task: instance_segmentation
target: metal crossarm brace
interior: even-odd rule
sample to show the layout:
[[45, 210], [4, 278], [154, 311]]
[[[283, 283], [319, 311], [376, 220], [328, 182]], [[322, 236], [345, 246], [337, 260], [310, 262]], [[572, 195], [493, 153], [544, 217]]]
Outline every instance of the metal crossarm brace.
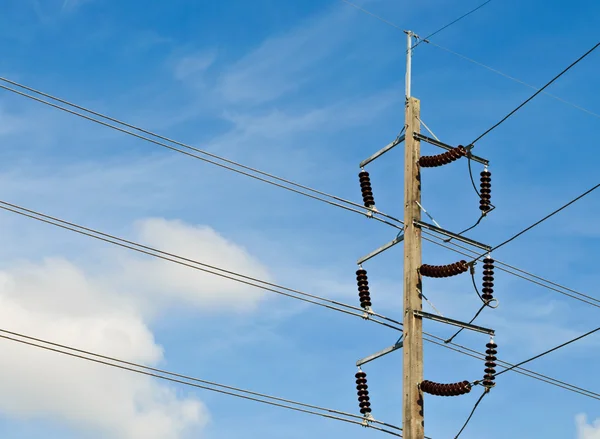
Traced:
[[414, 224], [420, 227], [425, 228], [432, 231], [463, 242], [464, 243], [477, 247], [488, 252], [492, 251], [492, 247], [488, 245], [479, 242], [462, 236], [433, 225], [424, 222], [419, 220], [415, 220]]
[[362, 161], [359, 165], [362, 168], [368, 164], [393, 148], [404, 141], [405, 137], [405, 135], [401, 135], [393, 141], [380, 150], [378, 151], [368, 158]]
[[440, 316], [422, 311], [415, 310], [413, 315], [420, 317], [448, 324], [477, 332], [484, 333], [492, 336], [496, 335], [494, 330], [463, 322], [445, 317]]

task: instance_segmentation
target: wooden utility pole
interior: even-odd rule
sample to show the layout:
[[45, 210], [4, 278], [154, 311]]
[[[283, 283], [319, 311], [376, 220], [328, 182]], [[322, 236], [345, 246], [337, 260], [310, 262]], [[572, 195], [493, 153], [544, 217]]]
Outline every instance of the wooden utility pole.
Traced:
[[405, 122], [406, 126], [405, 143], [404, 206], [404, 311], [403, 328], [404, 334], [403, 357], [403, 438], [408, 439], [424, 439], [423, 398], [418, 386], [423, 381], [423, 355], [422, 318], [414, 316], [414, 310], [422, 311], [421, 277], [418, 271], [421, 265], [421, 228], [414, 225], [413, 221], [422, 219], [419, 205], [421, 198], [420, 173], [418, 163], [420, 155], [420, 141], [413, 135], [420, 132], [420, 100], [410, 97], [410, 61], [411, 55], [412, 33], [408, 32]]

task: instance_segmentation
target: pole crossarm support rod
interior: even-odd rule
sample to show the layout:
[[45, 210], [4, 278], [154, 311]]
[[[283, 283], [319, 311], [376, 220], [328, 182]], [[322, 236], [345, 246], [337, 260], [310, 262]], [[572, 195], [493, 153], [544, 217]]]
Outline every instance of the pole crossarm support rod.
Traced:
[[454, 233], [446, 230], [442, 228], [429, 224], [419, 220], [415, 220], [414, 223], [417, 226], [428, 229], [432, 231], [446, 236], [457, 240], [470, 245], [481, 249], [487, 252], [491, 252], [492, 247], [488, 245], [479, 242]]
[[359, 167], [362, 168], [368, 164], [384, 154], [392, 149], [401, 143], [405, 140], [405, 135], [401, 135], [393, 141], [366, 159], [359, 163]]
[[[451, 150], [455, 148], [438, 140], [429, 137], [419, 133], [415, 133], [414, 135], [416, 139], [423, 141], [430, 144], [441, 148], [447, 150]], [[471, 155], [471, 160], [482, 164], [488, 167], [489, 163], [488, 160], [475, 155]]]
[[399, 243], [403, 241], [404, 237], [401, 231], [396, 238], [389, 242], [374, 250], [368, 254], [358, 259], [357, 264], [360, 265], [368, 260], [390, 248]]
[[471, 324], [445, 317], [434, 314], [429, 313], [422, 311], [415, 310], [414, 315], [418, 317], [425, 318], [442, 323], [444, 323], [466, 329], [486, 334], [493, 336], [495, 335], [495, 330]]
[[397, 343], [389, 347], [383, 349], [377, 352], [357, 361], [355, 366], [359, 367], [369, 362], [374, 360], [403, 347], [403, 341], [399, 340]]

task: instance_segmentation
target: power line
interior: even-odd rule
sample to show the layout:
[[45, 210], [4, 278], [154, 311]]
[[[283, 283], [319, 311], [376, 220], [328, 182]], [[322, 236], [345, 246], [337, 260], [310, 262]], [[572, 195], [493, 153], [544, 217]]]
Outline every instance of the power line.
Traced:
[[399, 30], [403, 31], [403, 29], [399, 26], [379, 16], [360, 6], [347, 0], [340, 0], [343, 2], [370, 16], [377, 19], [386, 24]]
[[412, 50], [421, 43], [436, 35], [442, 31], [458, 22], [480, 9], [492, 1], [493, 0], [488, 0], [483, 3], [449, 23], [435, 31], [423, 38], [419, 38], [419, 40], [416, 44], [412, 46]]
[[[1, 329], [1, 333], [6, 333], [32, 341], [26, 341], [0, 334], [0, 338], [39, 348], [57, 353], [128, 371], [137, 373], [189, 386], [274, 406], [363, 426], [400, 437], [400, 434], [356, 420], [364, 417], [349, 413], [277, 397], [187, 376], [99, 354], [48, 341]], [[401, 430], [401, 428], [382, 422], [374, 420], [370, 422]], [[43, 343], [51, 346], [45, 346], [38, 343]]]
[[[523, 234], [545, 221], [554, 215], [560, 212], [568, 207], [577, 201], [595, 190], [600, 187], [600, 183], [578, 196], [559, 208], [533, 224], [499, 244], [493, 247], [492, 251], [496, 250], [501, 247], [511, 242]], [[484, 256], [486, 254], [481, 254], [476, 260]]]
[[[78, 105], [5, 78], [0, 77], [0, 81], [19, 87], [44, 97], [129, 128], [212, 158], [210, 159], [151, 138], [139, 134], [112, 124], [31, 95], [1, 84], [0, 88], [57, 109], [109, 128], [168, 149], [222, 168], [254, 179], [328, 204], [372, 218], [396, 228], [401, 229], [400, 225], [384, 220], [380, 215], [402, 225], [402, 221], [382, 212], [367, 208], [359, 204], [309, 187], [239, 163], [186, 144], [168, 138]], [[244, 171], [213, 160], [215, 159], [246, 170]], [[250, 171], [263, 176], [251, 175]], [[280, 182], [271, 181], [269, 178]]]
[[[598, 308], [600, 308], [600, 300], [593, 297], [556, 283], [496, 259], [495, 263], [498, 269], [509, 274], [550, 290]], [[476, 252], [468, 248], [453, 242], [450, 244], [461, 249], [459, 250], [427, 237], [423, 237], [423, 239], [434, 244], [470, 258], [479, 256]], [[432, 233], [424, 230], [423, 233], [431, 236], [437, 239], [442, 239]], [[541, 282], [546, 282], [548, 285]]]
[[[428, 44], [447, 52], [464, 60], [479, 66], [514, 82], [535, 90], [540, 90], [539, 88], [519, 79], [467, 56], [429, 40], [421, 39], [413, 47], [413, 48], [424, 41]], [[549, 97], [595, 117], [600, 119], [600, 114], [594, 112], [586, 108], [566, 100], [548, 92], [542, 91], [543, 94]], [[351, 5], [361, 11], [399, 30], [403, 31], [403, 28], [361, 7], [346, 0], [340, 0]]]
[[[82, 226], [20, 206], [0, 200], [0, 209], [8, 211], [67, 230], [141, 253], [231, 280], [240, 283], [302, 301], [358, 317], [365, 318], [364, 309], [308, 293], [221, 268], [147, 246], [93, 229]], [[397, 325], [402, 325], [402, 323], [377, 313], [372, 313], [368, 318], [376, 323], [398, 329], [376, 319], [384, 320]]]
[[[551, 377], [522, 367], [514, 367], [511, 371], [537, 380], [593, 399], [600, 400], [600, 394]], [[485, 354], [459, 344], [453, 343], [446, 344], [443, 338], [424, 332], [430, 339], [425, 338], [425, 340], [431, 343], [470, 357], [479, 360], [485, 360]], [[504, 368], [509, 368], [515, 365], [499, 359], [495, 361]]]
[[473, 145], [500, 125], [524, 106], [538, 95], [546, 88], [558, 79], [569, 70], [593, 52], [596, 48], [600, 46], [600, 42], [598, 42], [590, 49], [584, 54], [553, 78], [531, 96], [527, 99], [498, 122], [479, 136], [475, 140], [470, 143]]
[[[539, 88], [517, 78], [507, 74], [499, 70], [482, 63], [464, 55], [453, 50], [430, 41], [427, 41], [428, 44], [445, 51], [462, 59], [486, 69], [507, 79], [535, 90], [539, 90]], [[600, 118], [600, 114], [594, 112], [557, 96], [544, 91], [542, 93], [547, 96], [595, 117]]]
[[458, 439], [459, 437], [467, 426], [472, 418], [477, 408], [485, 396], [489, 393], [489, 389], [486, 388], [475, 404], [471, 412], [466, 421], [459, 432], [457, 434], [454, 439]]
[[508, 371], [527, 363], [544, 356], [555, 351], [575, 342], [595, 333], [600, 331], [600, 327], [595, 329], [564, 343], [546, 351], [533, 357], [521, 362], [516, 364], [509, 368], [499, 372], [494, 375], [498, 376]]
[[[254, 278], [189, 259], [146, 246], [95, 230], [64, 221], [47, 215], [12, 204], [0, 200], [0, 208], [27, 217], [109, 243], [161, 259], [222, 277], [251, 286], [337, 311], [363, 319], [365, 314], [356, 312], [359, 308], [339, 302], [331, 300]], [[444, 347], [479, 359], [483, 359], [483, 354], [452, 342], [451, 346], [434, 341], [437, 339], [443, 342], [442, 338], [426, 333], [433, 340], [426, 340]], [[373, 322], [401, 332], [402, 323], [379, 314], [375, 313], [367, 318]], [[300, 297], [247, 281], [199, 267], [191, 264], [206, 266], [240, 277], [253, 280], [285, 290], [310, 297], [311, 299]], [[577, 387], [566, 383], [558, 384], [550, 383], [578, 393], [584, 394], [583, 392], [571, 389]], [[530, 376], [537, 373], [528, 370], [526, 374], [517, 369], [516, 372]], [[540, 374], [546, 380], [559, 381], [554, 379]], [[332, 304], [321, 303], [311, 298], [313, 298]], [[505, 363], [510, 367], [510, 363]], [[532, 378], [541, 379], [534, 376]]]

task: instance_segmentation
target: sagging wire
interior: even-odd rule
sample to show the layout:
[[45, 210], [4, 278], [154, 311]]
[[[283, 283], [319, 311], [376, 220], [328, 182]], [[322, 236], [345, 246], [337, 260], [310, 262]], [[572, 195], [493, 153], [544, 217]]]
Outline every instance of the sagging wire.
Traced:
[[479, 398], [471, 412], [465, 423], [457, 434], [454, 438], [454, 439], [458, 439], [459, 437], [467, 426], [474, 414], [478, 406], [486, 395], [488, 394], [490, 390], [489, 388], [485, 388], [484, 392], [482, 394]]
[[[487, 215], [497, 207], [491, 203], [491, 173], [486, 166], [480, 174], [480, 189], [478, 189], [475, 183], [471, 166], [472, 156], [471, 150], [474, 145], [469, 145], [466, 149], [466, 154], [468, 165], [469, 175], [473, 188], [480, 199], [480, 207], [481, 213], [479, 218], [473, 225], [458, 233], [458, 235], [462, 235], [478, 226]], [[449, 238], [444, 240], [446, 243], [450, 242], [453, 238]]]
[[[487, 349], [486, 351], [485, 374], [482, 383], [484, 391], [474, 406], [470, 414], [465, 423], [454, 439], [458, 439], [460, 435], [465, 429], [472, 418], [477, 408], [483, 399], [495, 385], [496, 366], [497, 356], [496, 358], [497, 350], [497, 345], [492, 337], [490, 337], [490, 341], [486, 344]], [[478, 380], [470, 385], [476, 385], [480, 383]]]
[[[494, 265], [494, 261], [489, 254], [484, 260], [483, 271], [483, 295], [480, 293], [475, 280], [475, 271], [474, 264], [469, 264], [469, 269], [474, 289], [480, 299], [484, 303], [469, 322], [471, 325], [486, 307], [496, 309], [499, 305], [499, 301], [493, 297]], [[464, 328], [461, 328], [453, 335], [448, 339], [444, 341], [447, 344], [452, 342], [454, 338], [462, 332]], [[493, 302], [496, 305], [492, 305]]]

